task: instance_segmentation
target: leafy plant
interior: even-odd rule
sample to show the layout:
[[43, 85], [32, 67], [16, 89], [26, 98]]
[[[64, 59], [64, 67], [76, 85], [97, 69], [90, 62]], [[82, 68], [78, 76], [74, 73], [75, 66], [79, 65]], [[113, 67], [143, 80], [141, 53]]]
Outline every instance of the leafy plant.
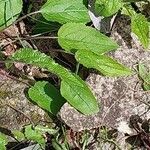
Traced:
[[87, 50], [88, 51], [84, 50], [79, 50], [76, 54], [75, 56], [78, 61], [79, 62], [88, 68], [94, 68], [98, 70], [98, 71], [104, 75], [111, 76], [117, 76], [126, 75], [130, 75], [131, 73], [130, 69], [127, 68], [120, 64], [115, 60], [105, 55], [99, 55]]
[[[89, 114], [97, 113], [99, 109], [98, 110], [98, 105], [95, 98], [87, 86], [77, 75], [73, 74], [69, 71], [60, 65], [56, 63], [49, 57], [44, 54], [34, 50], [27, 48], [26, 49], [22, 49], [14, 54], [12, 58], [17, 61], [19, 61], [30, 64], [36, 65], [40, 67], [44, 68], [58, 75], [62, 80], [60, 90], [63, 97], [73, 106], [81, 112], [88, 115]], [[31, 96], [31, 98], [35, 99], [33, 94], [33, 96]], [[29, 94], [31, 95], [31, 91]]]
[[[131, 17], [131, 24], [132, 32], [136, 34], [138, 37], [144, 48], [148, 48], [150, 44], [149, 37], [149, 31], [150, 33], [149, 27], [149, 23], [147, 19], [142, 13], [138, 13], [131, 7], [130, 2], [139, 2], [139, 0], [116, 0], [96, 0], [95, 4], [95, 8], [96, 14], [100, 15], [98, 16], [108, 17], [112, 16], [120, 10], [122, 14], [125, 14]], [[145, 3], [150, 3], [147, 1], [145, 1]]]
[[[51, 24], [49, 30], [54, 31], [58, 30], [58, 37], [50, 37], [58, 40], [59, 45], [61, 46], [65, 53], [73, 54], [77, 62], [88, 68], [93, 68], [99, 71], [102, 75], [111, 76], [120, 76], [129, 75], [132, 73], [130, 69], [121, 64], [112, 58], [109, 57], [105, 54], [108, 52], [116, 49], [119, 47], [115, 42], [105, 35], [101, 33], [92, 27], [91, 27], [86, 24], [90, 22], [88, 11], [82, 0], [47, 0], [47, 2], [42, 6], [40, 10], [34, 13], [35, 14], [40, 12], [45, 19], [41, 18], [41, 23], [45, 22]], [[59, 110], [66, 100], [75, 108], [82, 113], [86, 115], [91, 115], [96, 113], [100, 110], [97, 102], [94, 96], [84, 81], [77, 75], [73, 73], [54, 61], [51, 57], [44, 54], [36, 50], [28, 48], [23, 48], [16, 52], [11, 58], [15, 61], [23, 62], [25, 63], [35, 65], [39, 67], [44, 68], [53, 73], [57, 75], [61, 80], [60, 89], [60, 93], [54, 86], [47, 82], [37, 82], [34, 86], [30, 88], [29, 93], [29, 97], [42, 108], [55, 115], [56, 115]], [[105, 18], [114, 15], [119, 11], [130, 16], [131, 20], [132, 31], [139, 37], [139, 39], [146, 49], [149, 45], [149, 24], [145, 16], [140, 13], [135, 12], [131, 7], [130, 2], [132, 1], [125, 1], [119, 0], [115, 1], [103, 0], [97, 0], [94, 4], [96, 13], [100, 16]], [[9, 1], [0, 1], [0, 8], [2, 8], [1, 21], [0, 27], [3, 29], [5, 23], [5, 26], [9, 26], [18, 16], [21, 11], [22, 5], [21, 1], [14, 0], [13, 3]], [[14, 8], [12, 12], [8, 11], [10, 8]], [[57, 22], [56, 28], [52, 26]], [[41, 32], [46, 32], [44, 26], [44, 31]], [[38, 28], [41, 27], [39, 23]], [[6, 3], [6, 9], [4, 6]], [[59, 25], [61, 26], [59, 29]], [[29, 16], [30, 14], [26, 15]], [[40, 31], [36, 32], [39, 33]]]
[[44, 17], [40, 16], [37, 20], [36, 18], [36, 24], [33, 29], [33, 34], [42, 34], [56, 31], [60, 28], [60, 24], [55, 22], [49, 21], [47, 21]]
[[11, 131], [13, 135], [15, 138], [16, 139], [21, 142], [21, 141], [25, 140], [25, 136], [24, 133], [18, 130], [13, 130]]
[[[54, 136], [54, 137], [58, 135], [58, 130], [60, 129], [56, 129], [47, 127], [40, 125], [38, 125], [34, 126], [30, 124], [31, 125], [27, 125], [23, 127], [24, 130], [19, 131], [21, 130], [12, 130], [11, 132], [13, 136], [12, 138], [13, 138], [18, 142], [22, 142], [22, 143], [26, 141], [29, 141], [33, 143], [38, 143], [41, 148], [44, 149], [45, 149], [46, 144], [47, 140], [46, 138], [46, 134], [49, 134], [50, 136]], [[6, 150], [6, 147], [4, 147], [8, 144], [8, 140], [6, 136], [7, 135], [5, 135], [0, 132], [0, 150]]]
[[29, 126], [25, 126], [25, 130], [24, 134], [27, 140], [30, 140], [36, 142], [44, 149], [45, 149], [46, 139], [44, 138], [44, 134], [49, 133], [47, 134], [54, 135], [58, 132], [56, 131], [58, 130], [52, 129], [38, 125], [34, 127], [31, 126], [33, 125], [27, 125]]
[[[114, 77], [130, 75], [133, 74], [131, 70], [106, 54], [113, 50], [115, 50], [119, 47], [117, 43], [108, 37], [92, 27], [90, 18], [88, 13], [88, 9], [83, 2], [83, 0], [49, 0], [36, 12], [32, 12], [18, 19], [20, 20], [31, 15], [39, 13], [42, 15], [36, 20], [36, 24], [33, 31], [34, 34], [40, 34], [52, 32], [57, 32], [58, 37], [48, 37], [57, 40], [59, 45], [62, 49], [61, 52], [73, 55], [76, 60], [78, 65], [81, 64], [87, 68], [92, 68], [98, 70], [101, 75], [106, 76]], [[41, 108], [54, 115], [58, 113], [63, 104], [67, 101], [70, 105], [85, 115], [92, 115], [98, 113], [101, 106], [97, 101], [87, 84], [77, 75], [78, 70], [74, 73], [59, 64], [55, 62], [53, 58], [37, 50], [26, 47], [16, 51], [10, 59], [16, 62], [21, 62], [37, 66], [57, 75], [61, 81], [59, 89], [58, 89], [53, 85], [46, 81], [38, 81], [28, 90], [28, 94], [31, 100], [37, 104]], [[96, 16], [106, 19], [115, 16], [118, 12], [130, 16], [132, 32], [136, 34], [144, 48], [148, 48], [150, 45], [150, 24], [147, 17], [143, 12], [139, 11], [138, 12], [133, 8], [131, 4], [142, 1], [140, 0], [96, 0], [93, 4], [95, 7], [95, 12]], [[17, 141], [29, 140], [37, 143], [44, 149], [46, 145], [46, 133], [52, 135], [51, 143], [53, 148], [63, 150], [69, 149], [66, 143], [60, 142], [60, 135], [57, 129], [54, 129], [38, 125], [36, 126], [28, 125], [23, 132], [17, 130], [13, 130], [12, 133]], [[22, 0], [0, 0], [0, 30], [4, 29], [12, 24], [16, 24], [16, 20], [19, 16], [22, 10]], [[143, 82], [143, 86], [144, 90], [150, 90], [150, 74], [149, 70], [145, 64], [139, 62], [139, 75]], [[7, 138], [4, 134], [0, 133], [0, 150], [6, 150], [6, 146], [8, 142]], [[83, 143], [82, 149], [85, 149], [89, 139], [88, 134], [82, 138], [81, 144]], [[106, 141], [116, 144], [106, 136]], [[145, 0], [144, 3], [149, 5], [149, 1]], [[36, 38], [36, 36], [32, 36], [31, 38]], [[0, 56], [1, 60], [4, 56]]]

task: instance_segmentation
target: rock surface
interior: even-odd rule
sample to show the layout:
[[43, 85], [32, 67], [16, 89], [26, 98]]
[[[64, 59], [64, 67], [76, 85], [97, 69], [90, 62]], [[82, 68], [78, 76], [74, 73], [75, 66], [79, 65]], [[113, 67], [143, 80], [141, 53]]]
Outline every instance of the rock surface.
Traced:
[[25, 125], [32, 123], [37, 124], [43, 124], [44, 126], [44, 122], [49, 121], [48, 118], [47, 116], [46, 118], [46, 113], [41, 109], [35, 105], [30, 102], [26, 97], [25, 94], [25, 90], [28, 86], [26, 84], [16, 80], [14, 80], [14, 78], [7, 77], [5, 74], [1, 74], [1, 69], [0, 71], [0, 129], [3, 128], [10, 129], [8, 130], [20, 129]]
[[[90, 74], [86, 81], [90, 87], [97, 98], [100, 106], [100, 111], [98, 114], [91, 116], [85, 116], [77, 111], [67, 103], [63, 106], [60, 112], [60, 116], [63, 121], [75, 131], [80, 131], [86, 129], [96, 128], [105, 125], [109, 127], [116, 128], [123, 122], [128, 122], [131, 115], [139, 115], [145, 118], [150, 118], [150, 115], [148, 103], [150, 102], [150, 92], [144, 92], [141, 86], [142, 82], [139, 78], [137, 72], [137, 66], [139, 62], [143, 62], [150, 66], [150, 52], [143, 49], [134, 35], [130, 35], [131, 30], [130, 27], [130, 22], [129, 18], [121, 16], [121, 17], [117, 19], [114, 27], [112, 33], [112, 38], [120, 44], [120, 48], [114, 52], [111, 52], [109, 55], [116, 59], [116, 60], [132, 69], [134, 73], [131, 76], [114, 78], [106, 77], [93, 73]], [[125, 27], [129, 28], [127, 31]]]

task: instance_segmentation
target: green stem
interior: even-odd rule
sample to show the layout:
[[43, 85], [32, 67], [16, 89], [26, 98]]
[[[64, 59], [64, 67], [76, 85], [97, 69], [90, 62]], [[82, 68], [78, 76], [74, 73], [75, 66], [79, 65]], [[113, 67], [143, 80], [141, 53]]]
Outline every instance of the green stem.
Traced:
[[21, 17], [17, 20], [13, 23], [15, 24], [19, 22], [26, 18], [31, 16], [32, 15], [40, 13], [40, 11], [34, 11], [36, 12], [32, 12], [25, 15]]
[[79, 71], [80, 63], [77, 63], [76, 68], [75, 74], [77, 75]]

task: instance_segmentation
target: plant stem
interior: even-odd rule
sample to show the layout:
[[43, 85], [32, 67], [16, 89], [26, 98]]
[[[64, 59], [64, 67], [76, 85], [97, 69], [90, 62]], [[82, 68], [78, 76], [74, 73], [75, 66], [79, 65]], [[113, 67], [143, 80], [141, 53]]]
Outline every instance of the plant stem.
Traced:
[[34, 11], [36, 12], [32, 12], [25, 15], [21, 17], [17, 20], [13, 23], [15, 24], [30, 16], [36, 14], [40, 13], [40, 11]]
[[80, 63], [77, 63], [76, 68], [75, 74], [77, 75], [79, 71]]
[[17, 112], [18, 112], [24, 115], [30, 122], [33, 126], [35, 126], [30, 117], [23, 112], [14, 107], [10, 104], [7, 103], [6, 105]]
[[[58, 37], [44, 36], [37, 36], [39, 37], [35, 36], [28, 36], [26, 37], [18, 37], [22, 40], [32, 40], [45, 39], [57, 39]], [[0, 48], [2, 46], [6, 46], [10, 44], [14, 43], [18, 41], [20, 41], [17, 36], [13, 37], [10, 37], [15, 40], [8, 42], [4, 45], [0, 44]]]
[[[20, 37], [21, 40], [32, 40], [45, 39], [58, 39], [58, 37], [44, 36], [28, 36], [24, 37]], [[15, 40], [19, 40], [15, 37], [11, 37], [14, 38]]]

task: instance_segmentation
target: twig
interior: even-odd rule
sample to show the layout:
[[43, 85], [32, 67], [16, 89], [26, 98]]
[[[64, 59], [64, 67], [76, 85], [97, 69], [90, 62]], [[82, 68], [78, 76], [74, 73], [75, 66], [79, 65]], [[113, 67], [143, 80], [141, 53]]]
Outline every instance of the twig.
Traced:
[[11, 105], [7, 103], [6, 104], [7, 106], [11, 108], [17, 112], [18, 112], [24, 115], [30, 122], [34, 127], [34, 124], [30, 117], [29, 118], [26, 114], [19, 110], [15, 108]]
[[[39, 37], [35, 36], [27, 36], [25, 37], [20, 37], [21, 40], [32, 40], [45, 39], [58, 39], [58, 37], [44, 36], [37, 36]], [[15, 40], [19, 40], [15, 37], [11, 37], [14, 38]]]
[[21, 17], [17, 20], [13, 23], [15, 24], [30, 16], [36, 14], [40, 13], [40, 11], [34, 11], [36, 12], [32, 12], [25, 15]]

